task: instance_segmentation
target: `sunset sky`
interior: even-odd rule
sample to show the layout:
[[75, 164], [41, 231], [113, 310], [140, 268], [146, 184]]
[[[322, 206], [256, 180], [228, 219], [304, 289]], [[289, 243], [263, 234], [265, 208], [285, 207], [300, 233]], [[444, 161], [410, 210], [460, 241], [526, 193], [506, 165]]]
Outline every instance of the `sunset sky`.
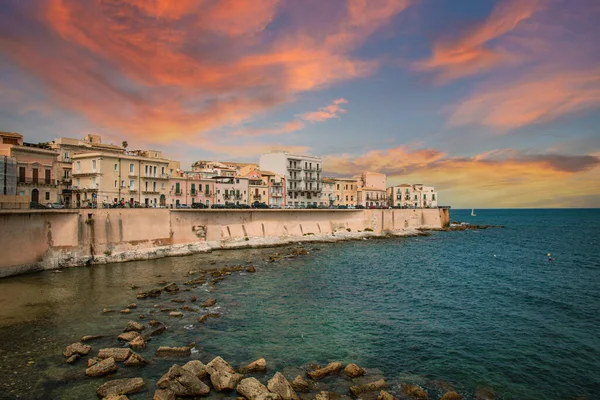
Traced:
[[460, 207], [600, 207], [600, 0], [4, 0], [0, 2], [0, 130], [20, 132], [28, 142], [49, 141], [59, 136], [82, 137], [88, 133], [101, 134], [106, 143], [127, 140], [132, 148], [156, 148], [188, 168], [197, 158], [257, 162], [259, 154], [278, 148], [322, 156], [329, 175], [350, 176], [367, 170], [388, 173], [388, 184], [423, 183], [437, 187], [442, 204]]

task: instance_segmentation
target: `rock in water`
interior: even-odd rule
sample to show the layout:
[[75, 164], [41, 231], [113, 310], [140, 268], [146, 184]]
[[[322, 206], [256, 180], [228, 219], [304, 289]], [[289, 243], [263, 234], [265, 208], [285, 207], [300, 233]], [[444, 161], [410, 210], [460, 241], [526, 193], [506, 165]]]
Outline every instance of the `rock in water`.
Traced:
[[237, 374], [233, 368], [224, 360], [220, 357], [217, 357], [206, 365], [206, 369], [210, 376], [211, 382], [216, 391], [234, 390], [243, 377], [241, 374]]
[[416, 385], [402, 384], [401, 383], [401, 388], [405, 395], [414, 398], [418, 399], [423, 400], [427, 399], [427, 393], [420, 387]]
[[124, 330], [124, 332], [126, 332], [135, 331], [140, 332], [145, 329], [144, 325], [141, 324], [135, 321], [130, 320], [127, 324]]
[[94, 357], [87, 359], [87, 363], [88, 367], [90, 367], [95, 364], [96, 364], [101, 361], [99, 358]]
[[250, 273], [252, 273], [256, 272], [256, 268], [253, 266], [251, 266], [247, 268], [246, 271]]
[[175, 395], [172, 391], [164, 389], [159, 389], [155, 391], [153, 398], [153, 400], [176, 400], [176, 396]]
[[77, 342], [71, 344], [66, 347], [63, 353], [64, 358], [65, 357], [70, 357], [75, 354], [80, 355], [87, 355], [91, 349], [92, 347], [88, 345], [85, 345]]
[[127, 359], [124, 363], [124, 365], [129, 366], [140, 366], [148, 363], [147, 362], [141, 355], [140, 355], [134, 352], [132, 352], [132, 353]]
[[112, 394], [108, 396], [103, 398], [102, 400], [128, 400], [128, 397], [124, 395], [118, 395]]
[[122, 362], [129, 358], [132, 352], [129, 348], [105, 348], [99, 350], [98, 357], [99, 359], [114, 358], [118, 362]]
[[198, 322], [202, 323], [208, 319], [211, 318], [219, 318], [221, 315], [217, 313], [209, 313], [202, 316], [198, 319]]
[[175, 311], [171, 311], [169, 314], [170, 317], [173, 317], [178, 318], [183, 317], [183, 313], [181, 312]]
[[178, 347], [160, 346], [157, 350], [156, 355], [159, 356], [187, 356], [191, 355], [191, 348], [189, 347]]
[[198, 360], [193, 360], [186, 363], [183, 367], [183, 368], [193, 373], [197, 378], [201, 379], [208, 375], [205, 364]]
[[296, 391], [303, 392], [309, 392], [311, 388], [309, 382], [305, 380], [302, 376], [299, 375], [294, 378], [291, 385]]
[[145, 342], [143, 338], [144, 337], [139, 336], [138, 337], [129, 342], [129, 344], [130, 348], [137, 349], [141, 349], [145, 348]]
[[139, 392], [144, 386], [144, 382], [142, 378], [127, 378], [123, 379], [112, 380], [107, 382], [100, 386], [97, 390], [97, 394], [101, 397], [106, 397], [110, 395], [124, 395]]
[[128, 331], [130, 332], [126, 332], [118, 336], [118, 340], [122, 341], [129, 342], [141, 336], [139, 332], [135, 331]]
[[355, 378], [363, 375], [367, 372], [362, 368], [360, 367], [356, 364], [348, 364], [344, 370], [344, 373], [350, 377]]
[[274, 400], [279, 399], [279, 395], [272, 393], [261, 383], [255, 378], [247, 378], [240, 381], [236, 388], [237, 392], [249, 400]]
[[209, 298], [200, 305], [203, 307], [210, 307], [214, 306], [217, 302], [216, 299], [212, 298]]
[[289, 382], [281, 372], [277, 372], [268, 382], [267, 386], [270, 391], [279, 395], [282, 400], [300, 400]]
[[66, 363], [71, 364], [78, 360], [81, 356], [78, 354], [73, 354], [65, 360]]
[[217, 356], [211, 361], [206, 365], [206, 369], [209, 374], [211, 374], [216, 371], [223, 371], [231, 373], [235, 373], [235, 371], [232, 366], [227, 363], [224, 359], [219, 356]]
[[379, 394], [377, 400], [395, 400], [394, 396], [389, 393], [386, 391], [382, 390]]
[[325, 367], [308, 372], [308, 376], [313, 379], [317, 380], [321, 379], [330, 374], [338, 372], [342, 368], [342, 364], [339, 362], [332, 362], [325, 366]]
[[177, 396], [197, 396], [206, 395], [210, 392], [210, 388], [205, 384], [192, 372], [178, 365], [173, 365], [166, 374], [161, 377], [157, 383], [157, 387], [172, 391]]
[[442, 396], [440, 400], [462, 400], [462, 396], [456, 392], [454, 391], [448, 391]]
[[114, 358], [110, 357], [103, 360], [94, 364], [85, 370], [85, 376], [103, 376], [117, 371], [117, 366]]
[[350, 391], [354, 396], [358, 397], [360, 394], [384, 389], [388, 387], [387, 383], [382, 379], [362, 385], [356, 386], [351, 386]]
[[245, 366], [240, 368], [239, 371], [240, 373], [245, 374], [252, 372], [264, 372], [267, 370], [266, 361], [263, 357]]
[[[156, 336], [163, 333], [166, 329], [166, 327], [163, 323], [156, 321], [150, 321], [151, 326], [153, 326], [156, 328], [151, 331], [143, 335], [144, 340], [148, 341], [149, 340], [150, 340], [152, 336]], [[154, 322], [156, 324], [151, 324]]]
[[175, 282], [171, 282], [162, 289], [168, 292], [175, 292], [179, 291], [179, 288]]
[[91, 341], [92, 340], [97, 339], [105, 337], [101, 335], [85, 335], [87, 336], [83, 336], [80, 340], [83, 342]]

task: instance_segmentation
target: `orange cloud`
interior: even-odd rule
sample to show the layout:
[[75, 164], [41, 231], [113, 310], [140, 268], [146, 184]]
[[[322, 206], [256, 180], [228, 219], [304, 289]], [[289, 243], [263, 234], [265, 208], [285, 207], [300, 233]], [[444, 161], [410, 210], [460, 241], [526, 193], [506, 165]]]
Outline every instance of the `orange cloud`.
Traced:
[[346, 113], [346, 110], [342, 108], [342, 104], [348, 103], [347, 99], [342, 98], [335, 100], [327, 106], [320, 108], [318, 111], [305, 113], [298, 116], [303, 120], [311, 122], [322, 122], [326, 120], [336, 118], [340, 119], [340, 114]]
[[527, 20], [540, 10], [544, 1], [540, 0], [507, 0], [500, 3], [484, 22], [473, 28], [460, 38], [453, 40], [443, 39], [434, 44], [433, 53], [430, 59], [416, 63], [415, 67], [422, 71], [430, 71], [436, 73], [438, 82], [444, 82], [488, 70], [498, 65], [516, 60], [516, 55], [498, 46], [491, 46], [490, 42], [503, 36], [515, 29], [521, 23]]
[[524, 78], [511, 83], [499, 82], [493, 85], [488, 85], [477, 88], [471, 96], [460, 103], [454, 110], [449, 121], [450, 125], [456, 125], [478, 124], [507, 129], [516, 128], [535, 123], [542, 122], [557, 118], [563, 115], [583, 110], [596, 108], [600, 106], [600, 67], [592, 70], [548, 72], [541, 70]]

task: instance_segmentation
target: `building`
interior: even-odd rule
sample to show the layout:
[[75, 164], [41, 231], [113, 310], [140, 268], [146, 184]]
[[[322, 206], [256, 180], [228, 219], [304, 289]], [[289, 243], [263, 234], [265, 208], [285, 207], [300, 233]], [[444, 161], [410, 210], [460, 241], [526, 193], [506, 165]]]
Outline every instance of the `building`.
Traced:
[[371, 172], [366, 172], [361, 175], [356, 177], [358, 185], [357, 194], [357, 204], [366, 207], [376, 207], [387, 206], [386, 174]]
[[198, 160], [192, 166], [192, 172], [200, 173], [203, 178], [211, 178], [220, 176], [235, 177], [238, 171], [235, 167], [230, 166], [218, 161]]
[[23, 142], [23, 136], [17, 133], [7, 132], [0, 132], [0, 156], [16, 160], [16, 195], [28, 197], [31, 202], [45, 204], [59, 201], [57, 184], [54, 172], [54, 166], [59, 153], [39, 145], [29, 144]]
[[243, 177], [248, 179], [248, 186], [249, 184], [248, 193], [248, 204], [253, 205], [255, 202], [268, 204], [269, 200], [268, 196], [269, 190], [268, 181], [264, 181], [262, 174], [257, 170], [252, 170]]
[[337, 205], [336, 200], [336, 195], [335, 190], [336, 186], [336, 182], [334, 178], [322, 178], [322, 190], [320, 195], [319, 204], [321, 206], [326, 206], [328, 207]]
[[334, 206], [356, 206], [358, 198], [358, 182], [356, 178], [331, 178], [334, 183]]
[[4, 155], [5, 156], [0, 156], [0, 196], [17, 196], [17, 162], [16, 158]]
[[393, 186], [387, 189], [388, 197], [388, 205], [393, 207], [410, 208], [436, 208], [438, 205], [438, 198], [437, 193], [433, 187], [429, 187], [421, 184], [416, 184], [412, 185], [408, 184], [400, 184], [402, 185]]
[[119, 202], [127, 203], [131, 206], [137, 205], [154, 206], [166, 206], [166, 197], [168, 193], [169, 173], [168, 175], [169, 160], [164, 159], [161, 152], [149, 150], [140, 150], [123, 154], [116, 152], [108, 151], [86, 152], [72, 155], [72, 173], [73, 181], [72, 190], [76, 207], [99, 206]]
[[251, 171], [257, 170], [259, 169], [259, 165], [255, 163], [245, 163], [231, 162], [223, 161], [222, 164], [226, 165], [226, 166], [235, 170], [235, 176], [244, 176], [248, 175]]
[[214, 204], [215, 182], [213, 179], [207, 179], [203, 178], [201, 173], [187, 172], [179, 171], [170, 175], [167, 203], [170, 208], [177, 208], [184, 204], [192, 207], [196, 203], [201, 203], [209, 207]]
[[248, 205], [249, 178], [239, 177], [217, 176], [212, 178], [215, 182], [214, 189], [215, 191], [214, 204], [220, 205], [237, 204], [244, 204]]
[[287, 204], [294, 206], [306, 206], [310, 205], [314, 206], [318, 205], [322, 188], [322, 160], [318, 157], [303, 155], [298, 155], [286, 152], [274, 152], [261, 155], [259, 164], [261, 170], [266, 170], [271, 171], [285, 178], [287, 185], [286, 189], [287, 193]]
[[264, 183], [268, 188], [267, 196], [267, 200], [262, 200], [271, 207], [281, 208], [287, 205], [286, 200], [286, 192], [285, 177], [282, 176], [271, 171], [257, 170], [260, 174]]

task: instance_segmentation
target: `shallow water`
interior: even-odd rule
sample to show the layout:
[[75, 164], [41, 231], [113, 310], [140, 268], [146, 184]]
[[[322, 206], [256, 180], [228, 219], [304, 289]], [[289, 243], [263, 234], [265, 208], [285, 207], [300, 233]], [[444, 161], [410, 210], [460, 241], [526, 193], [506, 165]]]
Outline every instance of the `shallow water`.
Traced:
[[[595, 398], [600, 390], [600, 255], [600, 210], [478, 210], [475, 218], [465, 211], [452, 211], [452, 220], [506, 225], [505, 229], [453, 232], [435, 232], [432, 236], [307, 245], [311, 254], [275, 263], [262, 261], [270, 254], [287, 252], [285, 248], [225, 251], [187, 257], [68, 269], [61, 273], [47, 272], [0, 280], [0, 398], [93, 398], [95, 388], [108, 379], [83, 377], [85, 359], [72, 366], [63, 364], [62, 349], [83, 335], [102, 334], [111, 336], [91, 343], [95, 350], [117, 345], [115, 338], [127, 322], [140, 314], [168, 322], [170, 329], [139, 353], [151, 360], [158, 345], [183, 345], [195, 340], [198, 351], [191, 356], [206, 362], [218, 354], [236, 366], [265, 356], [271, 372], [281, 369], [293, 378], [302, 364], [338, 360], [380, 370], [396, 391], [398, 382], [421, 383], [433, 398], [438, 398], [450, 384], [467, 398], [474, 398], [477, 390], [491, 387], [500, 398], [532, 399]], [[248, 262], [256, 266], [257, 273], [233, 273], [211, 291], [207, 286], [156, 299], [136, 300], [131, 284], [150, 289], [162, 280], [184, 282], [192, 269], [221, 267]], [[219, 300], [213, 310], [224, 314], [221, 318], [197, 324], [197, 314], [187, 313], [182, 320], [172, 320], [152, 306], [159, 305], [180, 308], [171, 298], [189, 299], [193, 294], [201, 301], [210, 296]], [[149, 389], [130, 398], [150, 398], [156, 380], [177, 360], [167, 359], [142, 368], [121, 368], [117, 377], [143, 376]], [[131, 314], [101, 314], [104, 307], [120, 310], [133, 301], [139, 305]], [[343, 382], [336, 384], [339, 391], [346, 388]], [[549, 251], [556, 261], [546, 260]]]

